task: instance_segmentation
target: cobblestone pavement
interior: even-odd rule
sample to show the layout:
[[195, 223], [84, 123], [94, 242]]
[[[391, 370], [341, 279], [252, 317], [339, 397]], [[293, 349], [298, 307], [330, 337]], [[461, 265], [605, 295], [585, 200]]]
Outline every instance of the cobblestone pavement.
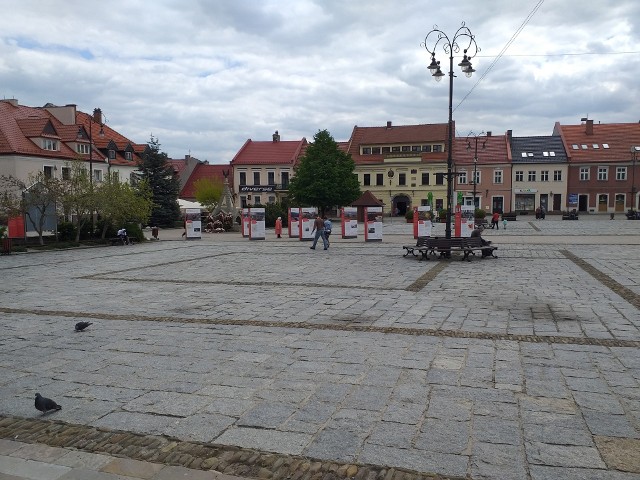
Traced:
[[[413, 243], [410, 224], [385, 224], [382, 244], [333, 238], [330, 250], [310, 252], [307, 243], [292, 239], [250, 241], [235, 234], [209, 235], [199, 241], [179, 241], [181, 231], [160, 231], [161, 241], [135, 245], [16, 255], [1, 258], [0, 313], [0, 437], [36, 445], [72, 448], [81, 451], [261, 478], [411, 478], [600, 479], [627, 480], [640, 478], [640, 222], [597, 219], [566, 222], [555, 220], [510, 222], [506, 230], [485, 232], [498, 248], [498, 259], [420, 261], [403, 257], [401, 245]], [[43, 416], [32, 407], [35, 391], [59, 401], [63, 410]], [[94, 322], [86, 332], [73, 333], [73, 325], [82, 319]], [[5, 458], [0, 448], [0, 479]]]

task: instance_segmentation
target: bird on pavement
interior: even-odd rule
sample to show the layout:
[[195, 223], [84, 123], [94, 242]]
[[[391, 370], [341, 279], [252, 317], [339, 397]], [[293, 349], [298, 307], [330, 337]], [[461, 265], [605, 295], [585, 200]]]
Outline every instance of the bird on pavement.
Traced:
[[75, 331], [78, 332], [82, 331], [92, 324], [93, 323], [89, 322], [82, 321], [75, 324]]
[[40, 393], [35, 393], [35, 408], [40, 411], [44, 413], [54, 410], [59, 410], [63, 408], [51, 399], [41, 396]]

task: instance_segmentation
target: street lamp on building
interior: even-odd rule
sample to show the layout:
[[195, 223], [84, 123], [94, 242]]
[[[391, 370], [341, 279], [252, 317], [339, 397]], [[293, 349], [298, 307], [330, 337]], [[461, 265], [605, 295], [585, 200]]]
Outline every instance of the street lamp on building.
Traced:
[[637, 208], [636, 189], [635, 184], [635, 169], [638, 152], [640, 152], [640, 146], [631, 146], [632, 164], [632, 186], [631, 191], [632, 203], [632, 207], [635, 211]]
[[480, 51], [473, 35], [463, 22], [451, 39], [436, 26], [428, 33], [422, 45], [431, 54], [431, 62], [428, 68], [436, 81], [440, 81], [445, 74], [440, 67], [440, 62], [436, 60], [436, 51], [439, 44], [449, 57], [449, 101], [447, 161], [447, 209], [445, 234], [446, 238], [451, 238], [451, 219], [453, 203], [453, 180], [455, 175], [452, 155], [453, 133], [452, 105], [453, 93], [453, 64], [454, 54], [459, 53], [461, 48], [458, 41], [467, 47], [463, 49], [463, 59], [458, 65], [468, 78], [475, 72], [470, 60]]
[[474, 156], [473, 160], [474, 164], [473, 185], [473, 202], [474, 208], [480, 208], [476, 204], [476, 200], [477, 174], [478, 152], [478, 145], [479, 139], [484, 138], [481, 145], [481, 149], [485, 149], [487, 140], [486, 136], [484, 131], [476, 135], [474, 132], [470, 132], [467, 137], [467, 150], [471, 150], [471, 139], [472, 137], [475, 143], [474, 150]]
[[[100, 125], [99, 136], [104, 138], [104, 130], [103, 128], [104, 124], [102, 121], [102, 114], [100, 108], [95, 108], [93, 116], [88, 115], [89, 121], [89, 133], [88, 131], [89, 139], [89, 164], [90, 168], [89, 173], [90, 185], [93, 186], [93, 141], [92, 126], [95, 122], [95, 124]], [[82, 125], [78, 131], [77, 137], [80, 139], [84, 137], [84, 129]], [[97, 120], [96, 117], [100, 117], [100, 121]]]

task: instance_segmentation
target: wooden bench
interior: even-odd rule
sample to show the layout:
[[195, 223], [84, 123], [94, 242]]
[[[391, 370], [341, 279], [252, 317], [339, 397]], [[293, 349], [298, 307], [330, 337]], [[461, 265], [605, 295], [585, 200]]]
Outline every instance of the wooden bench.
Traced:
[[416, 245], [404, 245], [403, 247], [406, 251], [402, 256], [405, 257], [411, 254], [415, 257], [418, 256], [418, 253], [421, 253], [424, 258], [422, 251], [426, 249], [428, 245], [427, 244], [429, 237], [418, 237]]
[[[113, 237], [109, 239], [109, 240], [112, 246], [119, 245], [125, 245], [127, 244], [122, 237]], [[129, 245], [133, 245], [134, 243], [133, 239], [130, 236], [129, 239], [128, 243]]]
[[463, 253], [463, 260], [471, 261], [469, 255], [475, 255], [475, 251], [483, 251], [487, 252], [483, 256], [490, 256], [497, 258], [493, 252], [498, 248], [490, 245], [482, 245], [482, 239], [479, 237], [456, 237], [451, 239], [434, 237], [429, 239], [423, 253], [422, 258], [427, 259], [429, 254], [440, 254], [440, 258], [449, 258], [454, 251], [459, 251]]

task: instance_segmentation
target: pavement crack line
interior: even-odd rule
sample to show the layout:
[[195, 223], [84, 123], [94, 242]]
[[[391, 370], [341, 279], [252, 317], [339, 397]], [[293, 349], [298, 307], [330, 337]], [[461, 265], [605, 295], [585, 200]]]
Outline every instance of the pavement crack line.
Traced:
[[102, 320], [164, 322], [207, 325], [212, 326], [247, 326], [265, 328], [278, 328], [356, 332], [418, 336], [424, 336], [509, 341], [533, 343], [565, 344], [636, 348], [640, 347], [640, 340], [633, 340], [561, 336], [557, 335], [551, 336], [481, 332], [424, 328], [386, 327], [359, 325], [347, 325], [284, 321], [224, 319], [132, 315], [114, 314], [103, 312], [89, 312], [57, 311], [0, 307], [0, 313], [56, 317], [101, 319]]
[[635, 294], [634, 292], [613, 279], [609, 276], [597, 269], [587, 262], [566, 250], [560, 250], [561, 255], [562, 254], [580, 268], [602, 284], [610, 289], [636, 308], [640, 310], [640, 295]]

